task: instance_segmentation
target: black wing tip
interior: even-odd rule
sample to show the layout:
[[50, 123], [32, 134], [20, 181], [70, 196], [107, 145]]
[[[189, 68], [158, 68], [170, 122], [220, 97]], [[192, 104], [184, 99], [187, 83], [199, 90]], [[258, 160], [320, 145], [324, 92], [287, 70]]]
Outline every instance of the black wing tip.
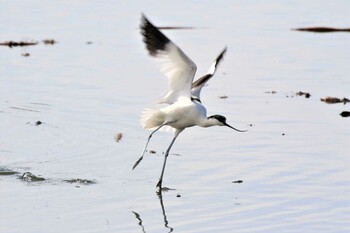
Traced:
[[210, 72], [205, 75], [202, 77], [198, 79], [192, 84], [192, 88], [194, 88], [198, 87], [202, 85], [210, 79], [214, 74], [217, 68], [217, 66], [219, 63], [223, 58], [227, 50], [227, 46], [225, 46], [225, 47], [221, 53], [218, 56], [215, 60], [214, 67], [214, 69], [211, 74]]
[[163, 33], [159, 31], [159, 29], [150, 22], [146, 16], [142, 13], [141, 16], [141, 22], [140, 27], [141, 33], [143, 37], [143, 40], [150, 55], [154, 56], [158, 55], [159, 51], [165, 50], [165, 48], [166, 44], [170, 41]]
[[216, 64], [217, 64], [221, 61], [219, 60], [222, 60], [224, 56], [227, 51], [227, 46], [225, 46], [225, 48], [223, 50], [218, 56], [216, 60]]

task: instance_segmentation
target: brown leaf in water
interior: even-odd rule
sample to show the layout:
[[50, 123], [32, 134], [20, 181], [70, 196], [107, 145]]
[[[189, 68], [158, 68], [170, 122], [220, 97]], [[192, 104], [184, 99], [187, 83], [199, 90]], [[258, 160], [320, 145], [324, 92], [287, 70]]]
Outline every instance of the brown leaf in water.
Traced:
[[350, 102], [350, 100], [346, 98], [341, 99], [336, 97], [328, 97], [330, 96], [321, 98], [321, 102], [322, 101], [329, 104], [339, 103], [343, 103], [345, 104], [349, 102]]
[[114, 138], [117, 143], [119, 143], [123, 137], [123, 134], [121, 133], [117, 133]]

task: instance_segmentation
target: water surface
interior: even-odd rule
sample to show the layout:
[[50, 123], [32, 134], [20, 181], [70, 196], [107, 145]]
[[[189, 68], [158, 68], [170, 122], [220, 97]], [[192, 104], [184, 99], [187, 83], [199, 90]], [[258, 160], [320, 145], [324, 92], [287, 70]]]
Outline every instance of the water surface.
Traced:
[[[39, 45], [28, 47], [0, 47], [0, 129], [0, 232], [7, 232], [172, 232], [349, 232], [350, 202], [349, 119], [338, 115], [343, 111], [349, 111], [349, 105], [337, 104], [329, 105], [319, 100], [324, 96], [349, 97], [349, 33], [318, 34], [292, 31], [292, 28], [312, 26], [347, 27], [350, 5], [347, 1], [266, 1], [230, 1], [214, 2], [208, 1], [164, 2], [113, 2], [62, 1], [46, 3], [33, 1], [2, 1], [0, 42], [11, 40], [39, 41]], [[161, 199], [154, 193], [163, 160], [162, 154], [171, 140], [172, 134], [160, 132], [153, 137], [149, 148], [157, 153], [148, 154], [136, 170], [132, 172], [131, 167], [140, 155], [148, 134], [139, 124], [139, 114], [144, 107], [156, 107], [155, 101], [166, 88], [166, 80], [158, 70], [157, 64], [148, 57], [138, 31], [141, 11], [145, 13], [155, 25], [196, 27], [196, 30], [171, 30], [165, 31], [198, 65], [198, 75], [204, 74], [220, 51], [227, 45], [228, 52], [215, 77], [203, 91], [202, 98], [210, 114], [226, 115], [229, 124], [242, 129], [249, 129], [248, 133], [238, 133], [222, 127], [204, 129], [195, 127], [184, 131], [176, 142], [169, 157], [163, 185], [176, 190], [164, 193]], [[25, 171], [45, 179], [32, 182], [20, 178]], [[311, 93], [311, 98], [295, 96], [299, 90]], [[43, 39], [55, 39], [59, 43], [52, 45], [42, 44]], [[114, 138], [119, 132], [123, 138], [117, 143]], [[29, 52], [28, 58], [20, 55]]]

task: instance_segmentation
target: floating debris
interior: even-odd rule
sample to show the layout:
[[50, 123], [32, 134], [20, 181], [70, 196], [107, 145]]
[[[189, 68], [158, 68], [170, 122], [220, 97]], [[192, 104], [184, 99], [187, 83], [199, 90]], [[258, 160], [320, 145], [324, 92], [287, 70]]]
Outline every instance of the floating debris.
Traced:
[[91, 180], [76, 178], [78, 179], [74, 179], [64, 180], [64, 182], [72, 184], [82, 184], [86, 185], [95, 184], [96, 182]]
[[94, 43], [92, 41], [88, 41], [87, 40], [86, 44], [90, 45]]
[[117, 133], [114, 138], [117, 143], [119, 143], [123, 137], [123, 134], [121, 133]]
[[39, 120], [33, 123], [31, 122], [26, 122], [27, 125], [31, 125], [38, 126], [44, 124], [42, 121]]
[[237, 181], [232, 181], [232, 183], [243, 183], [243, 180], [235, 180]]
[[36, 45], [39, 43], [37, 42], [28, 42], [22, 41], [18, 42], [12, 41], [5, 41], [7, 42], [2, 42], [1, 41], [0, 46], [7, 46], [11, 48], [17, 46], [31, 46]]
[[267, 91], [264, 93], [269, 94], [276, 94], [278, 92], [274, 91]]
[[34, 182], [45, 181], [46, 179], [42, 177], [36, 176], [30, 172], [25, 172], [21, 177], [22, 180], [29, 182]]
[[340, 28], [324, 27], [308, 27], [304, 28], [299, 28], [293, 29], [291, 30], [302, 31], [312, 32], [321, 33], [338, 32], [350, 32], [350, 28]]
[[222, 96], [219, 96], [220, 99], [227, 99], [229, 97], [225, 95]]
[[154, 150], [150, 150], [149, 153], [152, 154], [156, 154], [156, 151]]
[[58, 42], [53, 39], [45, 39], [41, 41], [43, 42], [43, 43], [47, 45], [53, 45], [57, 43]]
[[15, 175], [19, 173], [19, 172], [14, 171], [6, 168], [1, 168], [0, 166], [0, 176], [4, 176]]
[[349, 117], [350, 116], [350, 112], [348, 111], [344, 111], [339, 114], [343, 117]]
[[22, 53], [21, 55], [25, 57], [29, 57], [30, 55], [30, 53]]
[[311, 94], [307, 92], [304, 92], [300, 91], [295, 94], [298, 96], [305, 96], [305, 98], [310, 98]]
[[341, 99], [336, 97], [324, 97], [320, 99], [322, 100], [320, 101], [322, 101], [329, 104], [340, 103], [346, 104], [346, 103], [350, 102], [350, 100], [346, 98]]

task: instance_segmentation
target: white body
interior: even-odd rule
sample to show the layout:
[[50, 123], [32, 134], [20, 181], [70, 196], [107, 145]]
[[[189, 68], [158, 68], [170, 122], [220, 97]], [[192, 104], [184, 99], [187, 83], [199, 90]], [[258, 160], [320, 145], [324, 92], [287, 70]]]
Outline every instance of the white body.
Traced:
[[169, 105], [163, 108], [158, 110], [154, 110], [146, 109], [141, 116], [141, 125], [146, 129], [150, 129], [152, 130], [164, 124], [169, 126], [175, 129], [182, 130], [188, 127], [191, 127], [197, 125], [204, 127], [208, 127], [211, 126], [210, 121], [208, 121], [206, 113], [206, 108], [200, 103], [184, 97], [179, 99], [171, 105]]
[[160, 102], [169, 105], [160, 109], [145, 109], [141, 115], [141, 124], [144, 128], [154, 130], [149, 136], [145, 147], [142, 154], [133, 167], [133, 169], [138, 165], [143, 158], [150, 140], [153, 134], [160, 129], [166, 127], [171, 127], [175, 132], [174, 137], [165, 153], [165, 157], [162, 172], [157, 186], [160, 192], [166, 163], [169, 152], [178, 135], [186, 128], [198, 125], [203, 127], [218, 126], [227, 126], [235, 130], [239, 131], [226, 123], [226, 118], [220, 115], [207, 116], [206, 108], [202, 104], [200, 100], [200, 93], [202, 88], [205, 84], [214, 74], [218, 64], [226, 51], [226, 47], [223, 51], [217, 58], [206, 75], [193, 82], [194, 76], [197, 68], [194, 62], [175, 44], [162, 33], [143, 15], [141, 19], [141, 32], [143, 36], [143, 40], [150, 55], [161, 60], [161, 69], [168, 79], [169, 83], [169, 87], [167, 92]]

